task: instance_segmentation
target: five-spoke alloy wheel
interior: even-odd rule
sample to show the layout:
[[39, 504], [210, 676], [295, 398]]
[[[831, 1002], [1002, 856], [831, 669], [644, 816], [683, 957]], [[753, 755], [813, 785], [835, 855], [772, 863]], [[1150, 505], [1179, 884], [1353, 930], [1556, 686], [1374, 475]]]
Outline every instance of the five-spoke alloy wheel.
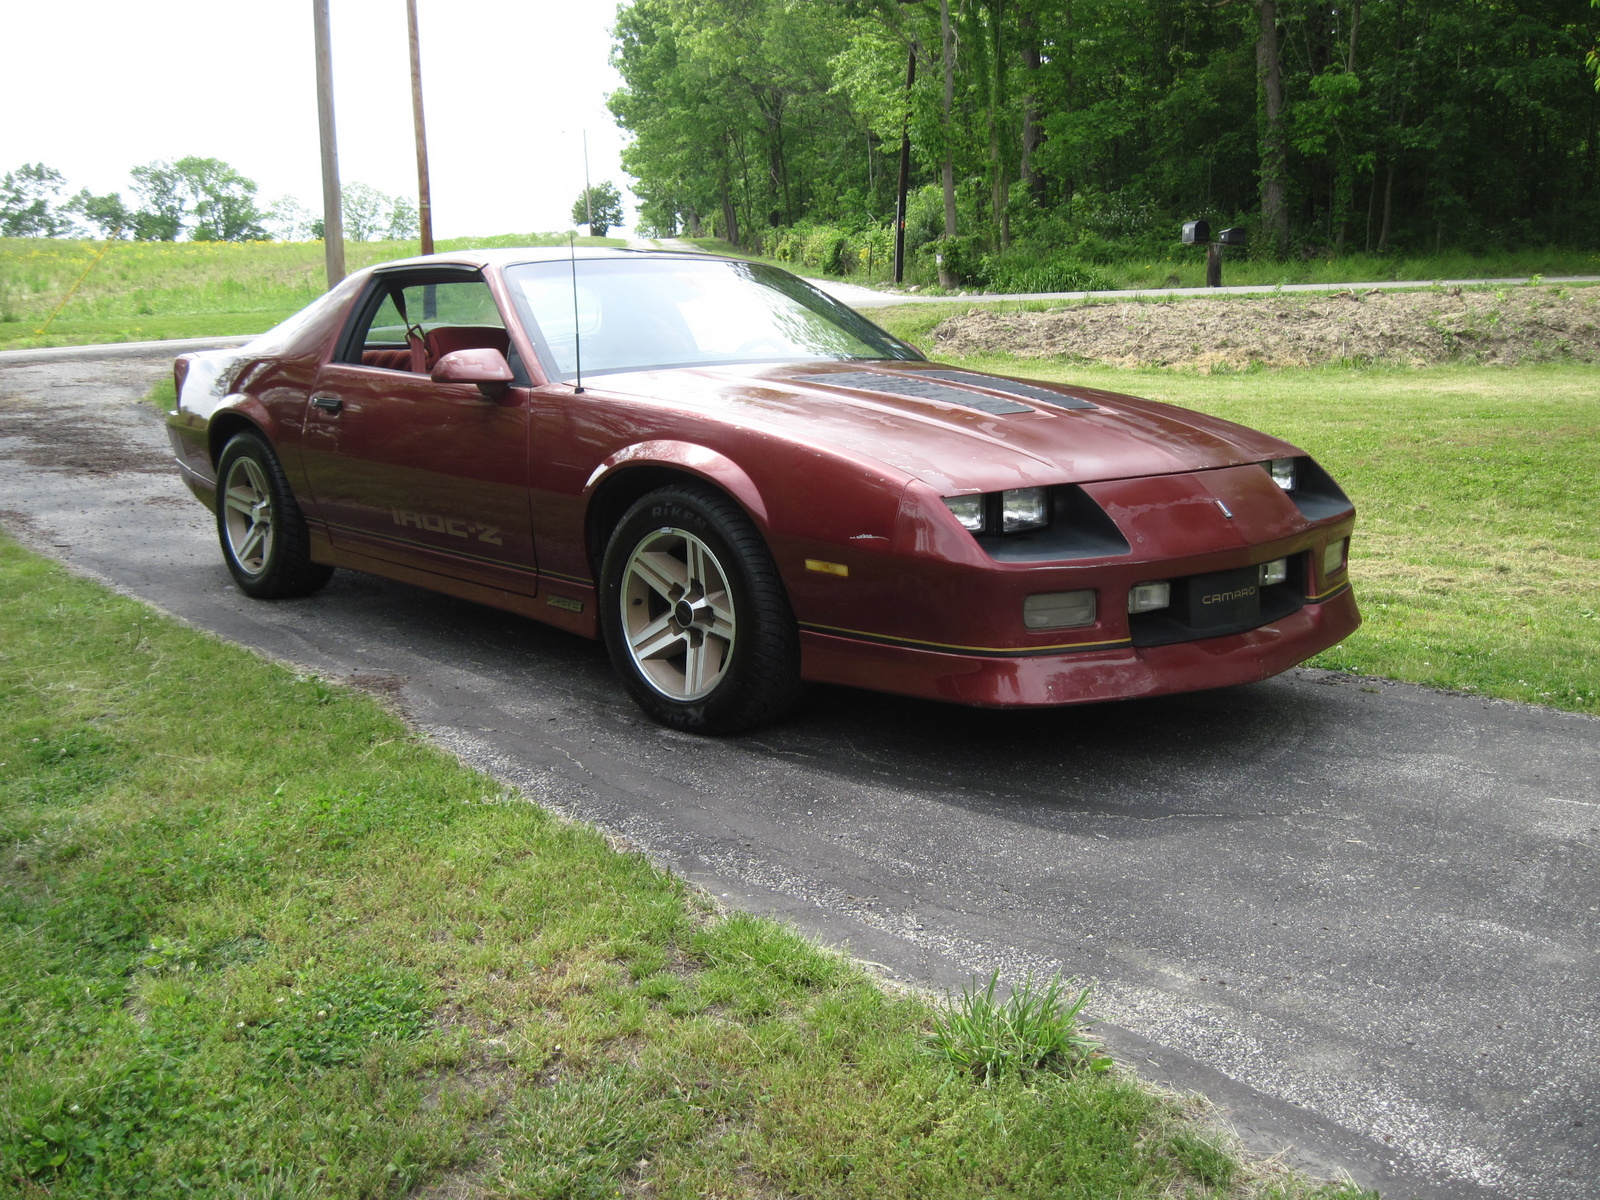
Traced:
[[224, 558], [237, 585], [254, 598], [281, 598], [306, 595], [325, 585], [333, 569], [310, 560], [309, 537], [304, 520], [276, 457], [262, 435], [248, 430], [235, 435], [227, 444], [218, 462], [217, 525]]
[[637, 703], [655, 719], [675, 728], [710, 734], [732, 733], [775, 719], [794, 705], [799, 691], [797, 630], [777, 570], [761, 537], [742, 510], [725, 495], [705, 485], [687, 484], [653, 491], [630, 508], [611, 535], [602, 572], [602, 620], [610, 655]]

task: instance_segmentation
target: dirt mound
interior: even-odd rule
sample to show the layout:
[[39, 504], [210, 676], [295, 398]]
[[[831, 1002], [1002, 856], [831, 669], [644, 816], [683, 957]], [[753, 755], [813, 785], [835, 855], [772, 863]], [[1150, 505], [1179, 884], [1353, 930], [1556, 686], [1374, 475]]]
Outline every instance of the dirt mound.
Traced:
[[1258, 298], [1206, 298], [1136, 302], [1090, 302], [1036, 312], [979, 310], [945, 320], [934, 329], [935, 357], [1004, 353], [1026, 358], [1056, 357], [1122, 366], [1165, 366], [1202, 370], [1239, 370], [1253, 365], [1296, 367], [1338, 362], [1422, 365], [1452, 361], [1507, 364], [1547, 361], [1600, 362], [1600, 289], [1519, 286], [1503, 289], [1440, 289], [1281, 295]]

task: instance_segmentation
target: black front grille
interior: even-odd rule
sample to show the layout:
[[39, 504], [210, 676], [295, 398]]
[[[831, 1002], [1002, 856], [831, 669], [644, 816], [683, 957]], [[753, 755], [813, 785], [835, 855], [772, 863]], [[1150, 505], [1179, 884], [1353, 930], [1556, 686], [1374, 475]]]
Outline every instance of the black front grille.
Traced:
[[1260, 565], [1169, 580], [1173, 594], [1165, 609], [1129, 615], [1130, 635], [1134, 646], [1154, 646], [1227, 635], [1255, 628], [1293, 613], [1303, 606], [1307, 559], [1304, 553], [1289, 557], [1286, 581], [1264, 587], [1259, 583]]

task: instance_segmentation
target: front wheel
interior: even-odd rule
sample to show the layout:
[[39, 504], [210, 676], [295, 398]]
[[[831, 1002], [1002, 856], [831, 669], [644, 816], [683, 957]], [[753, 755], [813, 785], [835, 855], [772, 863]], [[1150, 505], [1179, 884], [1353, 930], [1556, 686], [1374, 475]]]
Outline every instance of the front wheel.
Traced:
[[273, 449], [260, 434], [246, 430], [229, 440], [218, 462], [217, 519], [219, 539], [226, 564], [239, 588], [253, 598], [272, 599], [307, 595], [320, 589], [330, 578], [333, 568], [310, 560], [308, 529]]
[[777, 569], [758, 531], [734, 502], [707, 485], [687, 484], [653, 491], [631, 506], [609, 540], [602, 570], [602, 622], [610, 657], [635, 701], [656, 721], [680, 730], [713, 735], [738, 732], [778, 718], [795, 706], [800, 694], [798, 632]]

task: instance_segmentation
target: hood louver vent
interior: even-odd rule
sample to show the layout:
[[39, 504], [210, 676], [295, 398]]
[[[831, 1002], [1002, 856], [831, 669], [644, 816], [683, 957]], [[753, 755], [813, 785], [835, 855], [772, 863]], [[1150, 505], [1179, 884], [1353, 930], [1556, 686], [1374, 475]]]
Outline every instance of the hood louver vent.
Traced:
[[995, 415], [1025, 413], [1036, 411], [1026, 405], [949, 386], [945, 384], [872, 372], [832, 372], [823, 374], [796, 377], [798, 382], [853, 389], [932, 400], [958, 405]]
[[918, 371], [920, 375], [955, 383], [960, 383], [1045, 402], [1063, 408], [1079, 410], [1093, 410], [1099, 407], [1086, 400], [1029, 384], [966, 372], [952, 371]]

